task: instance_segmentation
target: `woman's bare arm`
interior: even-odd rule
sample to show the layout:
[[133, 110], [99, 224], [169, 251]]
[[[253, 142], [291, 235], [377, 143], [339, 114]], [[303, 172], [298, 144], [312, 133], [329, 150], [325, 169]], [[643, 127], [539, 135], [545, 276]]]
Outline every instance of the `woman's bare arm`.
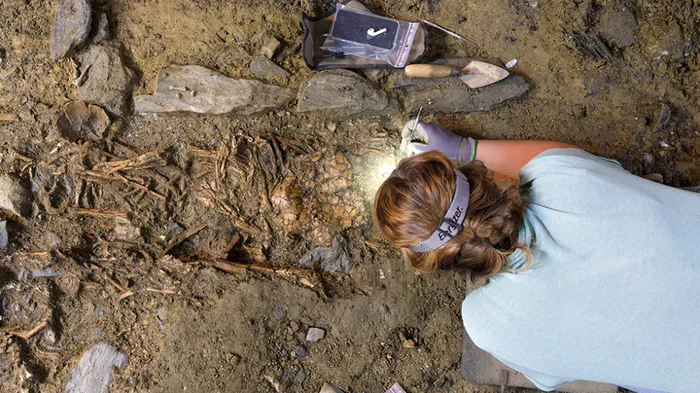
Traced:
[[482, 161], [487, 168], [518, 180], [520, 169], [533, 158], [544, 151], [555, 148], [576, 148], [576, 146], [558, 142], [551, 141], [525, 140], [477, 140], [476, 159]]

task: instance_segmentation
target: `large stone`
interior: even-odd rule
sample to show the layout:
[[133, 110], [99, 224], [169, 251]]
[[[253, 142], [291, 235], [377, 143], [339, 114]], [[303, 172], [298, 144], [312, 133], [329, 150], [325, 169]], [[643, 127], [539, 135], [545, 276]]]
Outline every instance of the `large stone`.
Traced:
[[32, 198], [33, 198], [32, 194], [28, 188], [23, 184], [21, 180], [8, 174], [0, 176], [0, 209], [19, 217], [27, 217], [31, 212]]
[[347, 245], [344, 239], [337, 235], [333, 240], [331, 247], [318, 247], [306, 254], [299, 262], [302, 265], [310, 266], [325, 271], [332, 273], [340, 273], [349, 274], [352, 268], [352, 262], [347, 250]]
[[79, 100], [99, 105], [118, 115], [125, 115], [128, 110], [128, 98], [130, 97], [134, 74], [124, 63], [118, 50], [114, 48], [105, 46], [92, 46], [86, 53], [81, 56], [81, 65], [80, 69], [81, 75], [85, 74], [83, 83], [78, 87], [76, 96]]
[[94, 345], [83, 355], [81, 359], [71, 372], [68, 378], [65, 389], [65, 393], [106, 393], [113, 379], [112, 372], [113, 367], [120, 368], [124, 365], [127, 359], [126, 354], [120, 352], [113, 346], [104, 341], [101, 341]]
[[633, 44], [637, 43], [636, 31], [637, 25], [636, 19], [632, 13], [624, 11], [620, 12], [608, 12], [602, 19], [602, 32], [605, 39], [612, 44], [620, 48], [624, 48]]
[[56, 7], [50, 47], [50, 53], [53, 58], [60, 58], [64, 57], [87, 39], [90, 30], [91, 22], [91, 9], [87, 0], [61, 0]]
[[377, 114], [388, 107], [389, 101], [385, 92], [375, 87], [362, 77], [352, 72], [345, 70], [336, 70], [334, 71], [324, 71], [319, 73], [307, 80], [299, 95], [297, 112], [312, 112], [317, 111], [334, 116], [348, 116], [358, 114]]
[[159, 72], [155, 95], [143, 95], [135, 97], [135, 106], [136, 112], [145, 113], [152, 113], [186, 111], [199, 113], [222, 114], [234, 111], [244, 114], [249, 114], [283, 106], [294, 98], [294, 92], [290, 89], [272, 85], [268, 85], [255, 80], [235, 79], [227, 77], [219, 73], [200, 66], [190, 65], [164, 68]]
[[530, 89], [527, 83], [520, 75], [513, 75], [497, 83], [474, 90], [469, 88], [457, 78], [421, 79], [420, 78], [400, 77], [394, 83], [395, 87], [405, 88], [406, 109], [410, 111], [416, 111], [422, 106], [429, 108], [431, 112], [458, 113], [467, 113], [493, 110], [500, 104], [524, 95]]
[[62, 136], [67, 139], [73, 142], [91, 140], [96, 141], [101, 139], [110, 122], [109, 118], [105, 112], [100, 107], [93, 105], [88, 105], [82, 102], [77, 101], [67, 104], [57, 121], [57, 126]]

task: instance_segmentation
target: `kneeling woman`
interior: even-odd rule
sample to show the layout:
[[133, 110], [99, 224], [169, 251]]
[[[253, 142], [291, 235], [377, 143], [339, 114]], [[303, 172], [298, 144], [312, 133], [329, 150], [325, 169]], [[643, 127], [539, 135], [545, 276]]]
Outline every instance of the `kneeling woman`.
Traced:
[[[412, 121], [404, 129], [402, 148], [411, 153], [422, 153], [403, 160], [380, 188], [375, 199], [374, 214], [376, 223], [389, 243], [401, 248], [406, 259], [418, 270], [454, 269], [470, 271], [473, 279], [480, 277], [487, 283], [467, 296], [462, 305], [463, 323], [474, 342], [507, 365], [523, 373], [542, 390], [552, 390], [565, 382], [579, 379], [646, 388], [632, 390], [683, 393], [698, 392], [697, 369], [700, 364], [700, 194], [664, 186], [630, 174], [615, 161], [594, 156], [572, 146], [546, 141], [477, 141], [461, 138], [433, 124], [419, 123], [415, 135], [425, 143], [408, 142]], [[519, 180], [519, 186], [494, 181], [492, 170]], [[472, 161], [456, 169], [450, 160]]]

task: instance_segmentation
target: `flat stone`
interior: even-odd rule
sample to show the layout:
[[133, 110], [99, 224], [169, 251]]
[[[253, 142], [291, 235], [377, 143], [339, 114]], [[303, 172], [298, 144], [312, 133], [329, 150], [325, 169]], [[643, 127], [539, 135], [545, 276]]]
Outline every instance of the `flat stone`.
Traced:
[[76, 101], [66, 105], [63, 110], [57, 121], [58, 129], [62, 136], [72, 142], [91, 140], [96, 141], [101, 140], [104, 132], [110, 124], [109, 118], [103, 109], [95, 105], [89, 105], [83, 102]]
[[331, 247], [318, 247], [311, 251], [299, 260], [300, 265], [311, 266], [332, 273], [338, 273], [349, 274], [352, 268], [352, 262], [348, 253], [346, 241], [341, 236], [337, 236], [333, 239]]
[[362, 77], [352, 72], [346, 70], [322, 71], [306, 81], [299, 95], [297, 112], [323, 112], [327, 115], [340, 117], [358, 114], [377, 114], [388, 107], [389, 101], [385, 92], [375, 87]]
[[50, 56], [55, 59], [64, 57], [68, 54], [75, 48], [85, 42], [89, 34], [91, 23], [91, 9], [87, 0], [61, 0], [55, 8], [55, 13], [50, 46]]
[[325, 331], [321, 329], [313, 327], [307, 331], [306, 340], [310, 342], [316, 342], [324, 338], [325, 336]]
[[612, 11], [605, 14], [602, 19], [602, 33], [605, 39], [610, 43], [620, 48], [624, 48], [638, 42], [636, 35], [637, 22], [634, 16], [631, 12], [623, 11], [618, 12]]
[[234, 111], [244, 114], [250, 114], [273, 108], [278, 108], [285, 105], [294, 98], [294, 91], [290, 89], [263, 83], [255, 80], [237, 79], [230, 78], [201, 66], [190, 65], [164, 68], [159, 72], [155, 95], [144, 95], [135, 97], [135, 108], [138, 113], [153, 113], [186, 111], [199, 113], [222, 114]]
[[120, 352], [113, 346], [104, 341], [101, 341], [94, 345], [83, 355], [81, 359], [71, 372], [68, 378], [65, 389], [65, 393], [106, 393], [113, 378], [112, 373], [113, 367], [120, 368], [125, 364], [127, 358], [126, 354]]
[[131, 91], [134, 75], [132, 71], [126, 67], [118, 50], [112, 47], [102, 46], [91, 46], [89, 50], [81, 56], [81, 65], [80, 69], [81, 75], [86, 74], [85, 80], [77, 89], [76, 96], [79, 100], [99, 105], [111, 112], [120, 116], [125, 114], [128, 110], [128, 100], [131, 95]]
[[250, 67], [251, 71], [255, 76], [264, 78], [273, 76], [274, 77], [280, 77], [285, 78], [290, 76], [290, 73], [280, 67], [268, 58], [261, 56], [257, 56], [251, 63]]
[[280, 42], [274, 37], [268, 36], [263, 38], [264, 40], [260, 52], [262, 55], [271, 60], [280, 45]]
[[512, 75], [497, 83], [474, 90], [469, 88], [457, 78], [424, 79], [405, 77], [400, 77], [395, 81], [394, 86], [405, 88], [406, 106], [407, 111], [416, 111], [422, 106], [429, 107], [431, 112], [458, 113], [467, 113], [493, 110], [501, 104], [524, 95], [529, 89], [527, 82], [519, 75]]
[[333, 385], [328, 383], [324, 383], [319, 393], [344, 393], [342, 390]]
[[26, 217], [30, 215], [33, 196], [28, 187], [26, 187], [20, 179], [8, 174], [0, 176], [0, 209], [19, 217]]

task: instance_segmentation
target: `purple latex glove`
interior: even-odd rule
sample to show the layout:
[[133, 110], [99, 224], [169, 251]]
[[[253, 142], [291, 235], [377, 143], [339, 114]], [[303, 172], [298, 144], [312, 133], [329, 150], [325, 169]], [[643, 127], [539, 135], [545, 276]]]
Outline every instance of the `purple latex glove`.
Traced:
[[472, 138], [465, 138], [458, 136], [434, 123], [426, 123], [420, 120], [413, 136], [413, 141], [409, 140], [416, 120], [410, 120], [404, 127], [402, 131], [402, 140], [400, 149], [409, 156], [433, 150], [441, 151], [451, 159], [466, 162], [473, 160], [476, 154], [476, 141]]

